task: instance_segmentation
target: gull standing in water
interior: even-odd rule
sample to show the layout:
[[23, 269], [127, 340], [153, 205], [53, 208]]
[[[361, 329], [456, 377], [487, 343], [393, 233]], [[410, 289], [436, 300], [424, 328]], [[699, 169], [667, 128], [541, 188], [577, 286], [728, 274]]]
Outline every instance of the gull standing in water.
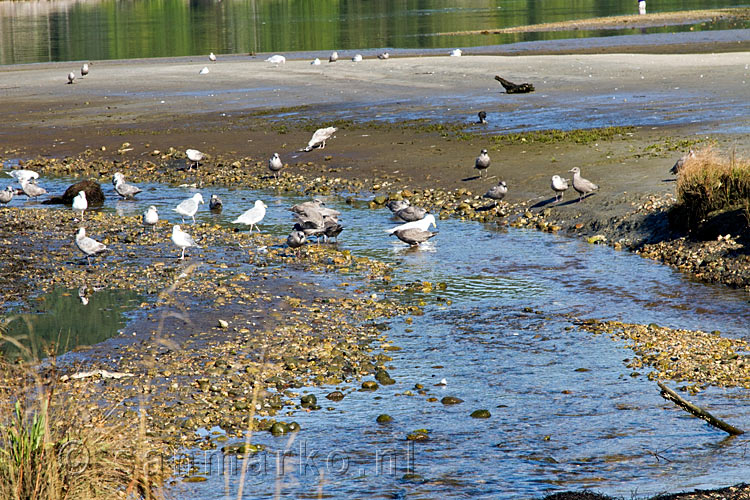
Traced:
[[195, 193], [192, 197], [188, 199], [183, 201], [175, 208], [173, 210], [182, 216], [183, 224], [185, 216], [191, 217], [195, 224], [195, 217], [194, 217], [197, 212], [199, 205], [204, 203], [203, 196], [199, 193]]
[[599, 186], [581, 176], [579, 167], [575, 167], [570, 170], [573, 174], [573, 184], [574, 190], [579, 193], [579, 202], [587, 195], [592, 192], [599, 189]]
[[415, 228], [419, 229], [423, 231], [427, 231], [430, 226], [437, 227], [435, 218], [433, 214], [427, 214], [423, 219], [416, 221], [406, 223], [384, 231], [387, 233], [392, 234], [398, 231], [402, 230]]
[[172, 240], [175, 245], [182, 250], [180, 260], [184, 260], [186, 248], [195, 247], [200, 248], [194, 240], [191, 235], [186, 232], [182, 231], [179, 225], [174, 225], [171, 237]]
[[85, 219], [84, 218], [84, 213], [88, 206], [85, 191], [79, 191], [77, 195], [74, 198], [72, 202], [72, 207], [73, 211], [81, 210], [81, 220]]
[[90, 266], [90, 257], [107, 250], [107, 247], [103, 244], [87, 236], [86, 235], [85, 227], [80, 227], [75, 238], [75, 242], [80, 251], [85, 254], [88, 263]]
[[[199, 162], [204, 159], [205, 155], [201, 151], [194, 149], [187, 149], [185, 153], [188, 159], [193, 162], [196, 168], [199, 166]], [[188, 170], [191, 170], [193, 165], [191, 164]]]
[[113, 179], [113, 184], [116, 192], [122, 197], [126, 199], [133, 199], [135, 195], [141, 192], [141, 189], [133, 185], [126, 183], [123, 174], [119, 172], [115, 172]]
[[45, 189], [37, 185], [33, 179], [27, 181], [25, 180], [20, 182], [23, 191], [28, 197], [32, 198], [48, 193]]
[[396, 236], [400, 240], [408, 244], [413, 248], [435, 236], [438, 232], [432, 232], [416, 228], [409, 228], [396, 231], [391, 234]]
[[477, 123], [482, 124], [487, 124], [486, 117], [487, 117], [487, 113], [485, 111], [481, 111], [479, 112], [478, 113], [478, 117], [479, 119]]
[[223, 208], [223, 203], [219, 196], [213, 193], [209, 201], [209, 208], [211, 211], [220, 212]]
[[562, 201], [563, 199], [564, 193], [569, 187], [567, 180], [562, 178], [557, 175], [553, 175], [551, 181], [551, 187], [555, 194], [555, 202]]
[[154, 231], [159, 219], [158, 211], [157, 211], [156, 207], [152, 205], [147, 210], [143, 215], [143, 224], [147, 226], [151, 226]]
[[427, 211], [420, 207], [408, 206], [404, 208], [395, 212], [395, 215], [406, 222], [412, 222], [417, 221], [423, 219], [427, 215]]
[[[239, 223], [251, 226], [250, 227], [250, 233], [254, 225], [257, 229], [257, 225], [265, 216], [267, 206], [260, 200], [256, 200], [253, 208], [246, 211], [231, 223]], [[259, 227], [258, 230], [260, 232]]]
[[9, 203], [12, 199], [15, 193], [15, 189], [12, 186], [8, 185], [5, 190], [0, 191], [0, 203], [5, 204]]
[[479, 156], [475, 159], [475, 169], [479, 170], [480, 176], [482, 176], [482, 174], [490, 165], [491, 160], [486, 149], [482, 149]]
[[274, 153], [272, 157], [268, 160], [268, 166], [269, 170], [273, 173], [276, 178], [278, 178], [278, 172], [283, 168], [283, 164], [280, 158], [278, 153]]
[[327, 127], [325, 128], [320, 128], [315, 131], [307, 146], [301, 151], [308, 152], [317, 147], [324, 150], [326, 141], [332, 137], [334, 133], [338, 130], [336, 127]]
[[33, 170], [23, 169], [15, 170], [9, 172], [5, 172], [10, 176], [16, 179], [20, 183], [29, 181], [33, 179], [39, 179], [39, 174]]

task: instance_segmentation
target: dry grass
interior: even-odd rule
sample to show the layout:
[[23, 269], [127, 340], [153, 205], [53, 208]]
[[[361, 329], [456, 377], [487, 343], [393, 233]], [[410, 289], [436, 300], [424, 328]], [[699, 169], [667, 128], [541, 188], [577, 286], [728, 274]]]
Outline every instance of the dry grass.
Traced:
[[743, 209], [750, 224], [750, 160], [736, 157], [734, 153], [724, 157], [709, 147], [695, 152], [695, 157], [686, 160], [677, 180], [677, 191], [678, 203], [675, 209], [689, 229], [692, 228], [706, 219], [710, 214], [730, 210]]

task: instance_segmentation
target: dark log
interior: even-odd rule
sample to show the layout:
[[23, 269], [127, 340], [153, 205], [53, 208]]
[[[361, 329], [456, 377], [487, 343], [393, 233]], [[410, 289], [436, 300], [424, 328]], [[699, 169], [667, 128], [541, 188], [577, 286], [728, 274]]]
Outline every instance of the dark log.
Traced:
[[505, 88], [507, 94], [522, 93], [526, 93], [533, 92], [535, 89], [533, 85], [529, 83], [515, 84], [496, 75], [494, 78]]
[[686, 411], [697, 417], [702, 419], [711, 425], [731, 435], [739, 435], [745, 432], [715, 417], [705, 410], [691, 403], [683, 398], [660, 382], [656, 382], [661, 390], [661, 396], [666, 399], [672, 401]]
[[53, 197], [43, 202], [43, 204], [59, 204], [72, 205], [73, 198], [78, 195], [78, 191], [85, 191], [87, 202], [89, 207], [97, 207], [103, 205], [105, 198], [99, 183], [89, 180], [84, 180], [72, 185], [68, 187], [64, 194], [60, 196]]

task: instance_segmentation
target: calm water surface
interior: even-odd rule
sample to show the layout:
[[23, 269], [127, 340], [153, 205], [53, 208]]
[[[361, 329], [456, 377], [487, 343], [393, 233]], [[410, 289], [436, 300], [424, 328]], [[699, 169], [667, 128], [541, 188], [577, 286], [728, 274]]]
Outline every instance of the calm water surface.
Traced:
[[[0, 64], [174, 56], [215, 53], [280, 52], [339, 49], [396, 48], [422, 49], [492, 45], [523, 41], [638, 33], [665, 33], [676, 31], [749, 27], [747, 23], [738, 26], [721, 23], [693, 26], [667, 26], [645, 30], [587, 31], [497, 35], [437, 36], [442, 33], [503, 28], [529, 24], [635, 13], [637, 8], [635, 0], [534, 1], [528, 0], [488, 1], [408, 0], [404, 1], [326, 0], [139, 0], [29, 0], [25, 1], [0, 1]], [[748, 5], [746, 1], [653, 0], [648, 3], [650, 13]]]
[[[623, 497], [702, 487], [715, 487], [746, 481], [750, 470], [747, 459], [750, 437], [729, 438], [661, 399], [655, 384], [642, 376], [633, 377], [623, 361], [633, 355], [622, 343], [576, 330], [561, 314], [569, 311], [581, 318], [600, 318], [720, 331], [729, 336], [746, 338], [750, 307], [746, 292], [694, 283], [666, 267], [633, 255], [559, 236], [460, 221], [438, 221], [439, 235], [419, 250], [411, 250], [382, 231], [394, 224], [388, 211], [353, 207], [331, 199], [328, 204], [342, 211], [345, 226], [339, 247], [395, 264], [395, 282], [431, 281], [447, 283], [446, 291], [426, 295], [425, 315], [392, 321], [387, 336], [401, 350], [393, 352], [388, 368], [397, 383], [372, 393], [357, 392], [358, 383], [339, 387], [348, 395], [340, 404], [323, 399], [334, 387], [302, 389], [316, 394], [323, 409], [309, 413], [300, 410], [283, 419], [298, 421], [304, 430], [292, 439], [261, 433], [251, 439], [269, 448], [251, 461], [243, 498], [304, 498], [316, 498], [320, 488], [325, 498], [527, 498], [561, 490], [585, 488]], [[225, 200], [225, 212], [218, 218], [202, 207], [197, 219], [227, 223], [261, 197], [270, 207], [261, 229], [280, 236], [287, 234], [292, 223], [288, 207], [300, 198], [237, 190], [202, 191], [205, 199], [214, 191]], [[209, 455], [185, 449], [208, 465], [199, 467], [208, 481], [176, 486], [179, 498], [234, 499], [240, 479], [236, 463], [228, 462], [227, 476], [216, 471], [220, 452]], [[750, 398], [746, 391], [709, 389], [692, 399], [741, 428], [750, 428]], [[138, 215], [151, 203], [158, 206], [163, 217], [177, 221], [170, 208], [193, 192], [189, 189], [146, 185], [136, 202], [109, 201], [103, 210]], [[404, 395], [420, 382], [437, 398], [453, 394], [466, 402], [452, 407], [427, 402], [424, 396]], [[431, 441], [410, 447], [404, 435], [420, 427], [430, 430]], [[71, 181], [43, 181], [51, 192], [62, 191]], [[468, 417], [474, 409], [488, 409], [492, 415], [487, 421]], [[374, 419], [383, 412], [395, 417], [391, 425], [377, 425]], [[169, 242], [163, 251], [179, 254]], [[320, 274], [315, 279], [325, 284], [330, 278]], [[404, 479], [405, 473], [417, 473], [416, 479]], [[24, 199], [13, 199], [12, 205], [24, 205]], [[447, 387], [433, 385], [446, 377]]]

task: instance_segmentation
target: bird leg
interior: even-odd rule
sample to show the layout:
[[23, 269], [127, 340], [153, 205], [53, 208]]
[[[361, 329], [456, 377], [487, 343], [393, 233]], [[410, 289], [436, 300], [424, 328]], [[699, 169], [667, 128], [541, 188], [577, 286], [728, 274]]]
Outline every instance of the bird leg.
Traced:
[[182, 249], [182, 253], [180, 259], [180, 260], [184, 260], [185, 254], [185, 248]]

